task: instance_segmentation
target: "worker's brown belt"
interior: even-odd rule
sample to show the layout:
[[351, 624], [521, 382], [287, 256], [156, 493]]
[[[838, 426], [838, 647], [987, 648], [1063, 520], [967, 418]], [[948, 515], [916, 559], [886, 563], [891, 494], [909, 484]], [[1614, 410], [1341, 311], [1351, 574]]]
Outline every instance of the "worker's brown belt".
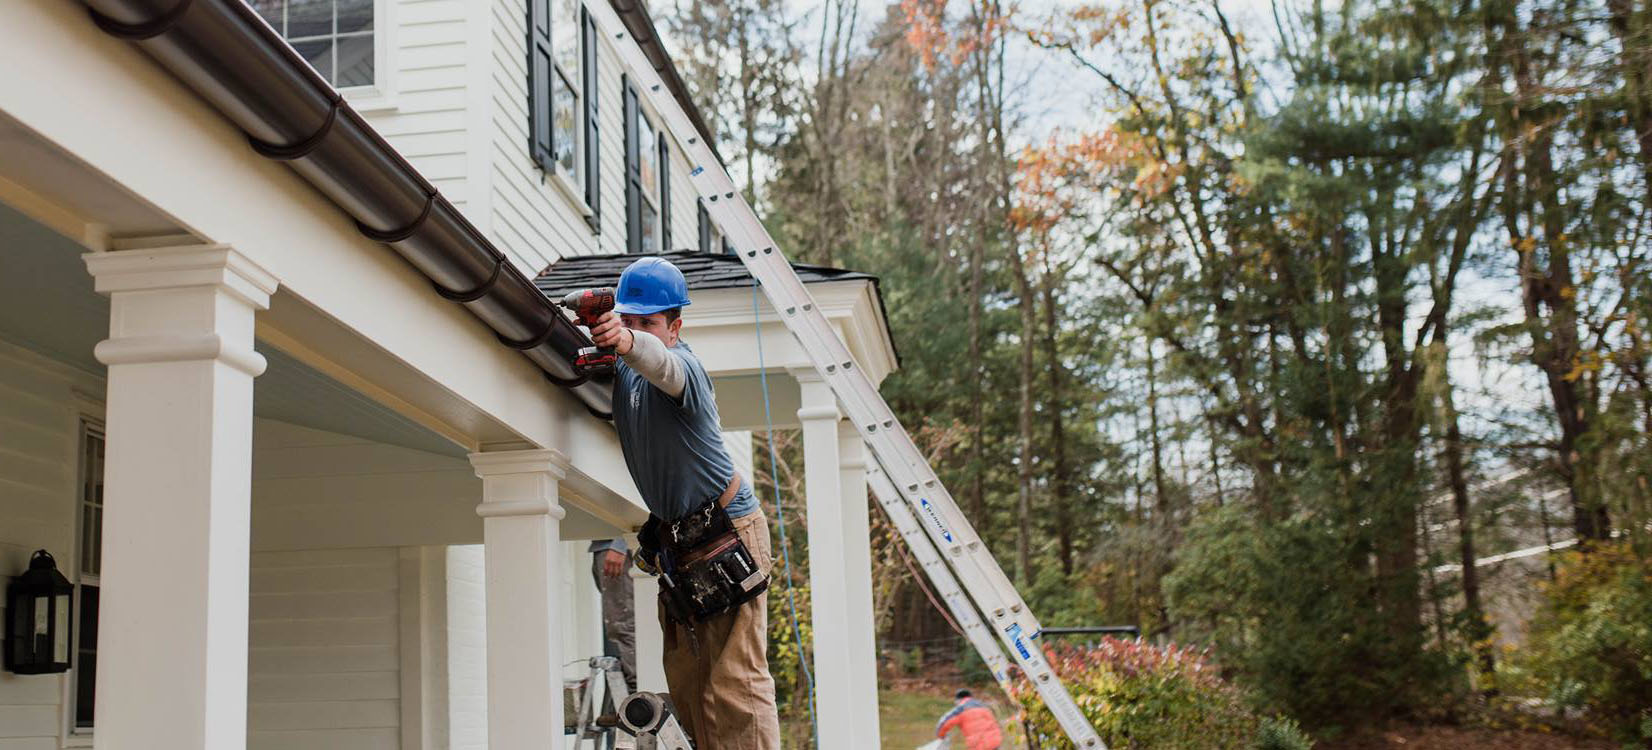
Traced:
[[638, 536], [645, 556], [652, 554], [671, 617], [687, 626], [734, 608], [761, 595], [768, 585], [767, 572], [757, 568], [755, 560], [738, 535], [726, 509], [739, 490], [741, 479], [736, 472], [721, 495], [677, 519], [667, 522], [651, 516]]

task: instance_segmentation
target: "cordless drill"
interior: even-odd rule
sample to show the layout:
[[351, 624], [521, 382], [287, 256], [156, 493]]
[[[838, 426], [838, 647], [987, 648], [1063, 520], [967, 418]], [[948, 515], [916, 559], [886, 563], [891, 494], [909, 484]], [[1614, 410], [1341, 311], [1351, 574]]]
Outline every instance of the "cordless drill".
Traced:
[[[571, 292], [561, 300], [561, 305], [574, 312], [578, 323], [588, 328], [597, 325], [605, 314], [613, 310], [615, 303], [614, 288], [602, 287]], [[573, 362], [575, 370], [583, 376], [608, 374], [613, 371], [616, 360], [616, 352], [611, 348], [591, 346], [579, 349]]]

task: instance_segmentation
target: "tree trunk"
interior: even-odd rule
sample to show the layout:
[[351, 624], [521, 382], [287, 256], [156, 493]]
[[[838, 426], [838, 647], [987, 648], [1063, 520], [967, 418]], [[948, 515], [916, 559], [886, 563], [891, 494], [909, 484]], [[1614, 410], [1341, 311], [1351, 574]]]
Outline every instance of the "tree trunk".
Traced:
[[1443, 336], [1436, 344], [1442, 354], [1435, 359], [1441, 369], [1439, 406], [1445, 430], [1443, 451], [1458, 527], [1460, 563], [1462, 567], [1461, 580], [1465, 604], [1464, 615], [1468, 621], [1468, 636], [1482, 672], [1487, 677], [1494, 675], [1496, 666], [1495, 655], [1490, 639], [1493, 632], [1481, 604], [1474, 536], [1474, 523], [1458, 415], [1455, 409], [1453, 389], [1444, 352], [1448, 350]]
[[1065, 373], [1059, 349], [1055, 289], [1055, 269], [1046, 252], [1044, 259], [1041, 289], [1043, 298], [1044, 342], [1050, 385], [1048, 398], [1054, 495], [1052, 505], [1056, 522], [1056, 534], [1060, 564], [1064, 575], [1070, 576], [1074, 569], [1074, 529], [1076, 522], [1073, 516], [1073, 499], [1067, 463], [1063, 418], [1066, 409], [1065, 396]]
[[1175, 513], [1167, 489], [1163, 462], [1158, 407], [1157, 380], [1155, 349], [1156, 340], [1149, 338], [1146, 344], [1146, 372], [1148, 393], [1149, 430], [1151, 441], [1151, 471], [1156, 496], [1155, 501], [1155, 509], [1161, 525], [1167, 530], [1173, 527]]
[[972, 243], [970, 261], [969, 302], [969, 366], [971, 370], [971, 434], [970, 459], [971, 482], [969, 496], [969, 513], [976, 523], [985, 522], [984, 473], [984, 389], [985, 372], [982, 355], [983, 282], [984, 242], [978, 241]]
[[[1502, 62], [1509, 63], [1516, 87], [1512, 110], [1498, 113], [1504, 141], [1513, 150], [1505, 165], [1504, 225], [1517, 256], [1525, 324], [1533, 344], [1531, 361], [1544, 373], [1561, 435], [1556, 457], [1558, 473], [1567, 486], [1573, 514], [1573, 528], [1583, 550], [1593, 541], [1608, 538], [1611, 524], [1605, 505], [1594, 498], [1587, 475], [1589, 463], [1579, 452], [1581, 440], [1591, 428], [1589, 407], [1574, 369], [1581, 355], [1573, 272], [1559, 188], [1552, 160], [1554, 122], [1539, 120], [1531, 111], [1546, 96], [1539, 88], [1518, 20], [1511, 7], [1487, 19], [1491, 56], [1488, 89], [1502, 88]], [[1548, 257], [1541, 269], [1536, 247], [1543, 241]]]
[[1034, 352], [1037, 335], [1036, 302], [1033, 295], [1026, 265], [1019, 248], [1011, 248], [1010, 252], [1021, 311], [1020, 401], [1018, 423], [1019, 447], [1018, 453], [1017, 558], [1017, 584], [1023, 586], [1031, 583], [1031, 501], [1033, 478], [1033, 425]]

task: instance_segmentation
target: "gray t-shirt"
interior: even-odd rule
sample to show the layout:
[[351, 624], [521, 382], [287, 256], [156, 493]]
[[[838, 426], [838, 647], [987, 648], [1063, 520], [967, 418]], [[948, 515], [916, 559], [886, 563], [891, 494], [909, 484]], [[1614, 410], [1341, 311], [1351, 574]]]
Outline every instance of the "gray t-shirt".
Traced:
[[[724, 444], [712, 383], [702, 364], [686, 343], [680, 341], [668, 351], [682, 362], [685, 378], [684, 390], [679, 400], [654, 386], [622, 360], [617, 363], [612, 415], [630, 474], [650, 512], [663, 520], [674, 520], [722, 494], [735, 470]], [[750, 514], [758, 509], [748, 481], [744, 481], [726, 509], [733, 519]]]

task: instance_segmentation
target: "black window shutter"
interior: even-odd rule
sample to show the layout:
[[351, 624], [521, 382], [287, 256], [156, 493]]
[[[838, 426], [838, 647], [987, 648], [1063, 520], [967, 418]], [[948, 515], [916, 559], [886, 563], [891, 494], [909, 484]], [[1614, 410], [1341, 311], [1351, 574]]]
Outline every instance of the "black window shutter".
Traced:
[[698, 245], [699, 253], [712, 253], [711, 241], [712, 235], [710, 218], [702, 198], [697, 203]]
[[552, 138], [552, 83], [551, 0], [529, 0], [528, 48], [529, 56], [528, 106], [530, 115], [530, 154], [533, 161], [539, 168], [548, 171], [554, 168]]
[[638, 143], [639, 135], [637, 126], [638, 112], [637, 94], [627, 77], [622, 77], [624, 130], [625, 138], [625, 171], [626, 217], [627, 231], [626, 248], [629, 253], [641, 253], [641, 185]]
[[736, 255], [735, 251], [732, 245], [725, 235], [722, 241], [722, 252], [727, 255]]
[[582, 11], [581, 24], [583, 89], [585, 96], [584, 129], [586, 149], [585, 154], [585, 199], [591, 213], [587, 220], [593, 232], [600, 234], [601, 229], [600, 196], [600, 154], [598, 94], [599, 90], [598, 61], [598, 39], [594, 23], [588, 11]]
[[672, 248], [671, 229], [671, 206], [670, 185], [671, 179], [670, 158], [670, 151], [662, 133], [659, 142], [659, 178], [661, 183], [659, 187], [660, 202], [661, 244], [660, 248], [661, 252], [670, 252]]

